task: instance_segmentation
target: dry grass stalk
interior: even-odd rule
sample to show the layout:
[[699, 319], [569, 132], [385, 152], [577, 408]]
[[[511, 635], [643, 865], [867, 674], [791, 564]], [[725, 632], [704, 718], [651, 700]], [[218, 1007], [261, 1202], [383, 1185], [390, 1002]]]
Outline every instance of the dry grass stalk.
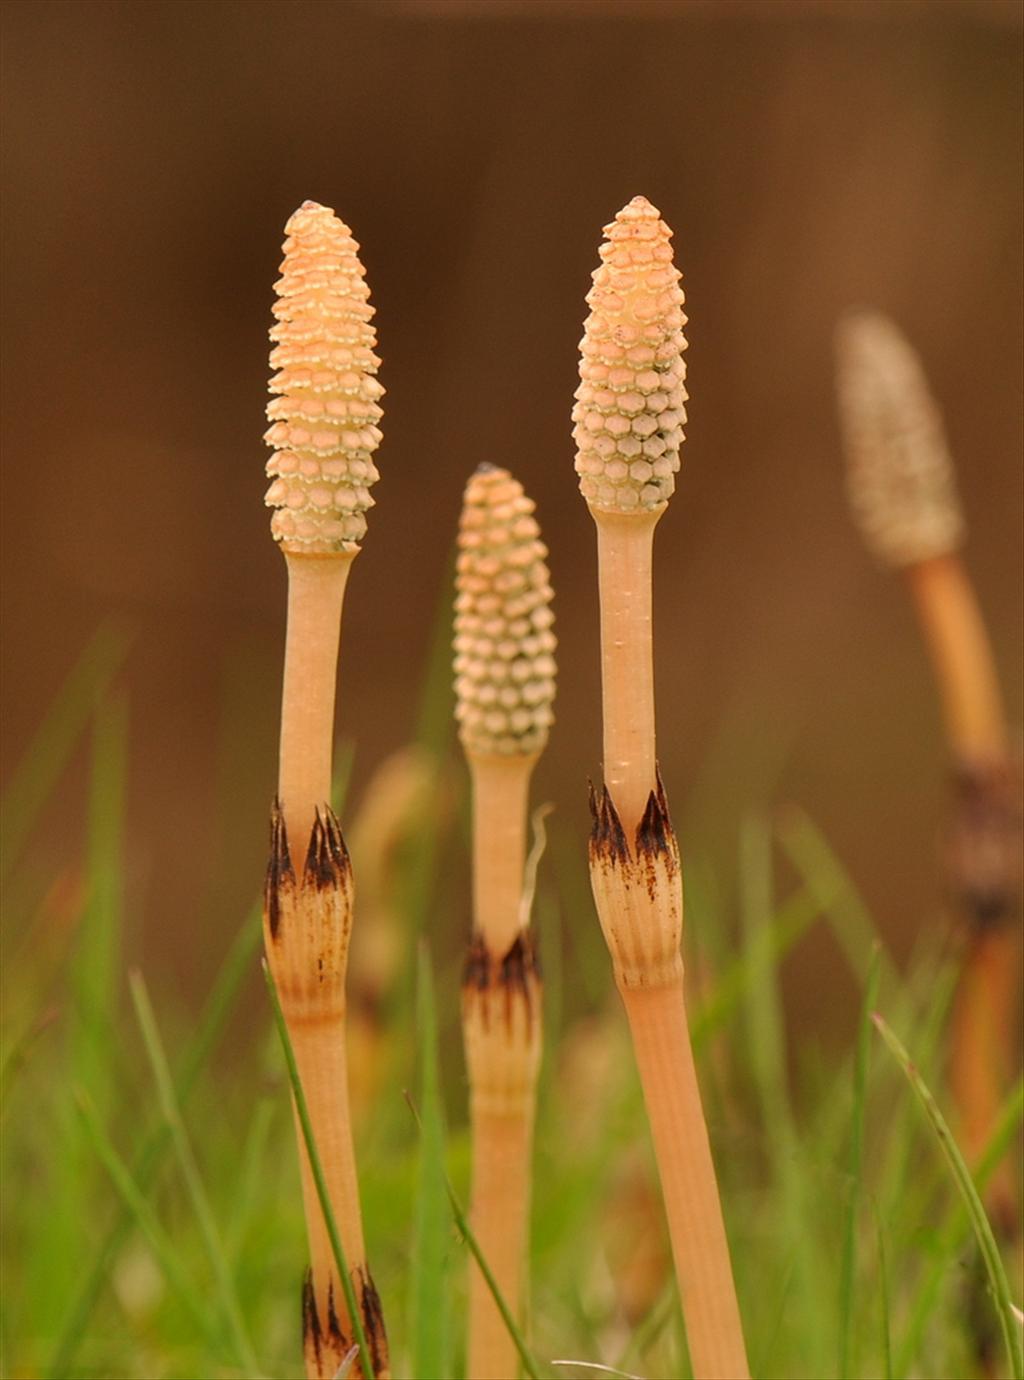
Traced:
[[[455, 665], [458, 727], [472, 777], [474, 927], [463, 982], [463, 1029], [469, 1078], [473, 1166], [471, 1220], [480, 1248], [514, 1316], [520, 1313], [528, 1232], [532, 1135], [541, 1042], [541, 984], [523, 899], [529, 781], [551, 725], [555, 672], [550, 583], [533, 507], [517, 481], [505, 470], [483, 465], [467, 484], [460, 526], [456, 610]], [[467, 1373], [477, 1380], [510, 1380], [518, 1373], [517, 1352], [481, 1273], [471, 1266]]]
[[[270, 417], [267, 505], [273, 506], [272, 531], [285, 556], [289, 586], [278, 792], [272, 822], [272, 845], [265, 892], [264, 931], [267, 954], [290, 1035], [376, 1376], [388, 1374], [387, 1347], [380, 1304], [366, 1263], [349, 1114], [345, 1029], [345, 979], [352, 914], [352, 871], [341, 831], [330, 805], [335, 687], [342, 606], [348, 574], [365, 527], [370, 485], [378, 476], [371, 457], [380, 440], [377, 371], [372, 315], [357, 246], [346, 226], [329, 209], [307, 201], [289, 220], [274, 315]], [[333, 1377], [352, 1345], [354, 1331], [300, 1133], [303, 1191], [311, 1261], [303, 1292], [304, 1354], [309, 1377]]]
[[[941, 419], [915, 352], [890, 320], [875, 312], [861, 312], [844, 319], [837, 333], [838, 392], [848, 463], [848, 486], [852, 507], [868, 546], [883, 563], [901, 573], [909, 588], [935, 671], [955, 774], [956, 795], [949, 839], [948, 881], [966, 931], [964, 965], [952, 1019], [950, 1073], [968, 1156], [978, 1156], [991, 1133], [1006, 1090], [1014, 1051], [1014, 1022], [1019, 989], [1020, 841], [1019, 769], [1008, 731], [993, 653], [971, 580], [958, 551], [966, 532]], [[992, 1183], [988, 1204], [1003, 1225], [1017, 1222], [1011, 1176], [1006, 1165]]]
[[683, 300], [667, 227], [649, 201], [637, 196], [608, 227], [589, 300], [574, 419], [579, 482], [597, 527], [600, 583], [605, 785], [592, 798], [594, 825], [590, 845], [591, 879], [596, 905], [629, 1021], [659, 1166], [694, 1375], [736, 1380], [749, 1374], [711, 1151], [689, 1042], [680, 947], [683, 909], [679, 853], [656, 763], [651, 608], [651, 566], [654, 529], [673, 490], [685, 417]]

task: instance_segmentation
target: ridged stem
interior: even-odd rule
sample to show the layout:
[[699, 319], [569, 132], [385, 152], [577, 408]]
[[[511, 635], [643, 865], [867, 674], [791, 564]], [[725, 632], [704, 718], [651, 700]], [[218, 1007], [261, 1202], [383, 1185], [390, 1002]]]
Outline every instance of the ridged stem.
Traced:
[[321, 556], [290, 553], [285, 554], [288, 574], [288, 608], [282, 703], [278, 792], [292, 846], [304, 849], [312, 831], [315, 808], [330, 802], [336, 684], [342, 609], [348, 576], [355, 553]]
[[690, 1042], [681, 980], [663, 988], [620, 988], [628, 1017], [657, 1156], [693, 1372], [704, 1380], [743, 1380], [748, 1371], [722, 1213]]
[[[467, 753], [473, 783], [473, 859], [474, 935], [463, 986], [463, 1022], [469, 1080], [472, 1157], [471, 1221], [476, 1239], [512, 1316], [521, 1315], [530, 1203], [532, 1138], [541, 1035], [540, 986], [529, 934], [523, 930], [521, 908], [526, 850], [527, 796], [536, 755], [485, 756]], [[478, 1380], [513, 1380], [518, 1373], [518, 1352], [479, 1268], [470, 1265], [467, 1374]]]
[[[513, 1317], [519, 1318], [522, 1304], [522, 1281], [528, 1236], [533, 1118], [532, 1096], [518, 1112], [498, 1113], [472, 1108], [472, 1189], [471, 1224], [482, 1253]], [[477, 1380], [514, 1380], [519, 1372], [518, 1352], [479, 1268], [471, 1264], [467, 1374]]]
[[[366, 1264], [349, 1106], [345, 1029], [345, 976], [351, 920], [351, 869], [340, 830], [330, 810], [335, 694], [342, 605], [353, 553], [325, 556], [287, 552], [288, 612], [282, 706], [278, 802], [266, 894], [265, 943], [308, 1107], [317, 1149], [378, 1377], [387, 1375], [387, 1351], [379, 1305]], [[297, 1125], [311, 1270], [304, 1291], [304, 1349], [307, 1375], [314, 1380], [334, 1375], [353, 1340], [353, 1329], [301, 1132]]]
[[626, 837], [631, 841], [644, 813], [656, 776], [656, 759], [652, 619], [652, 557], [654, 528], [665, 507], [627, 515], [602, 511], [589, 504], [597, 528], [598, 546], [603, 710], [603, 780], [613, 799]]
[[520, 913], [526, 852], [528, 791], [538, 754], [483, 755], [467, 753], [472, 783], [473, 835], [473, 911], [475, 931], [482, 936], [494, 958], [501, 958], [509, 950], [521, 929]]
[[651, 611], [653, 534], [664, 507], [631, 514], [608, 513], [590, 505], [598, 536], [604, 735], [604, 796], [595, 802], [595, 828], [591, 840], [591, 878], [598, 910], [629, 1019], [657, 1157], [694, 1374], [697, 1380], [744, 1380], [748, 1374], [743, 1337], [714, 1170], [690, 1046], [683, 996], [679, 938], [682, 918], [677, 847], [657, 773]]

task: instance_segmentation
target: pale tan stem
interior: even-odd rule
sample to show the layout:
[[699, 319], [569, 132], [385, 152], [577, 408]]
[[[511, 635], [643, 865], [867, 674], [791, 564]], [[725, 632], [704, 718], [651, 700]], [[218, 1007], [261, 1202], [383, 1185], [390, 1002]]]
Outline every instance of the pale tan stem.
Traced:
[[[347, 1264], [355, 1282], [357, 1300], [360, 1295], [359, 1272], [365, 1270], [366, 1260], [350, 1122], [344, 1019], [344, 1010], [317, 1016], [307, 1015], [301, 1023], [292, 1020], [290, 1034], [310, 1115], [317, 1151], [322, 1165]], [[320, 1318], [329, 1318], [329, 1304], [340, 1317], [348, 1312], [336, 1270], [333, 1253], [307, 1155], [301, 1128], [296, 1114], [296, 1130], [300, 1151], [303, 1193], [314, 1288]]]
[[483, 755], [470, 753], [466, 755], [471, 770], [473, 803], [473, 904], [474, 926], [494, 956], [500, 958], [509, 950], [521, 928], [520, 905], [522, 896], [526, 851], [528, 791], [538, 754]]
[[598, 537], [603, 711], [603, 774], [630, 847], [656, 781], [656, 757], [652, 626], [652, 558], [654, 527], [667, 506], [663, 504], [650, 511], [626, 514], [605, 512], [590, 506]]
[[966, 760], [1002, 757], [1008, 749], [1006, 722], [991, 646], [971, 582], [958, 554], [952, 553], [906, 567], [904, 573], [916, 606], [938, 681], [949, 740], [955, 754]]
[[[532, 1133], [540, 1041], [540, 987], [521, 911], [525, 867], [528, 789], [537, 754], [484, 755], [468, 753], [473, 787], [473, 861], [474, 937], [463, 993], [463, 1025], [471, 1093], [472, 1178], [471, 1221], [480, 1247], [513, 1317], [520, 1314], [529, 1216]], [[517, 1352], [483, 1276], [474, 1263], [471, 1267], [468, 1330], [468, 1374], [476, 1380], [514, 1380], [518, 1370]]]
[[[473, 1107], [472, 1227], [480, 1248], [513, 1316], [519, 1315], [527, 1240], [531, 1181], [530, 1173], [533, 1093], [519, 1112], [499, 1113]], [[467, 1374], [477, 1380], [514, 1380], [518, 1372], [518, 1353], [481, 1272], [473, 1262], [470, 1277], [469, 1324]]]
[[[300, 850], [310, 838], [315, 808], [330, 802], [336, 681], [342, 607], [354, 552], [327, 556], [305, 555], [287, 552], [288, 606], [282, 708], [279, 771], [279, 794], [292, 850]], [[302, 854], [292, 858], [296, 868], [302, 868]]]
[[[352, 1280], [379, 1378], [387, 1374], [387, 1353], [379, 1307], [366, 1264], [350, 1118], [345, 1032], [344, 984], [351, 913], [351, 874], [340, 831], [330, 812], [336, 679], [343, 601], [354, 552], [335, 555], [306, 555], [287, 551], [288, 610], [282, 707], [278, 797], [283, 829], [277, 839], [288, 843], [274, 859], [268, 893], [275, 908], [266, 915], [265, 936], [311, 1119], [316, 1144]], [[311, 1269], [304, 1306], [304, 1346], [307, 1375], [314, 1380], [336, 1373], [355, 1334], [301, 1133], [297, 1126]]]
[[660, 987], [620, 989], [628, 1016], [658, 1162], [693, 1371], [696, 1380], [744, 1380], [749, 1375], [723, 1219], [689, 1038], [682, 983]]

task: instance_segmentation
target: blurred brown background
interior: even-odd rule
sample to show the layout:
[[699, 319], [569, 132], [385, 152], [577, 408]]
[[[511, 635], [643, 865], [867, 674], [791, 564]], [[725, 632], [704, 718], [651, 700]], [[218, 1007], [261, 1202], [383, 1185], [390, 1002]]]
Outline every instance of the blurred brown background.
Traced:
[[[388, 388], [376, 509], [347, 596], [339, 728], [358, 737], [354, 789], [413, 731], [421, 677], [466, 473], [483, 459], [510, 466], [536, 499], [551, 553], [561, 645], [560, 719], [537, 783], [583, 840], [586, 776], [599, 766], [594, 535], [572, 473], [570, 410], [583, 306], [603, 223], [637, 191], [650, 196], [673, 227], [687, 295], [691, 411], [678, 493], [659, 531], [656, 603], [661, 758], [687, 855], [717, 868], [727, 905], [738, 822], [745, 808], [796, 800], [830, 836], [901, 955], [940, 909], [934, 862], [946, 767], [933, 684], [903, 590], [872, 566], [845, 514], [832, 388], [831, 334], [836, 315], [852, 303], [888, 309], [918, 345], [947, 419], [972, 536], [968, 556], [990, 624], [1014, 722], [1021, 721], [1021, 13], [1017, 0], [882, 2], [517, 0], [108, 3], [7, 3], [5, 8], [5, 415], [3, 537], [5, 778], [91, 631], [112, 612], [137, 628], [125, 679], [132, 703], [128, 889], [132, 944], [186, 983], [204, 978], [248, 902], [263, 866], [265, 815], [274, 785], [285, 579], [262, 506], [268, 325], [284, 220], [308, 196], [336, 207], [364, 246]], [[85, 756], [50, 819], [55, 871], [80, 850]], [[828, 1019], [834, 998], [811, 968], [836, 962], [825, 945], [807, 945], [792, 980], [807, 1017]]]

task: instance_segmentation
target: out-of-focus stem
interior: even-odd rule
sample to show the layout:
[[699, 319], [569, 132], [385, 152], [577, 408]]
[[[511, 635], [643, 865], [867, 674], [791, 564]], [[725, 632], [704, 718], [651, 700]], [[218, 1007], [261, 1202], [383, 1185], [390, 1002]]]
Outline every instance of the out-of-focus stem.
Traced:
[[[1020, 908], [1018, 782], [991, 645], [970, 578], [957, 552], [909, 565], [904, 571], [932, 659], [959, 785], [953, 821], [954, 848], [948, 878], [964, 924], [965, 955], [951, 1020], [949, 1081], [959, 1111], [961, 1135], [970, 1159], [980, 1156], [996, 1123], [1007, 1085], [1013, 1053], [1020, 961], [1018, 921]], [[1005, 1162], [992, 1177], [986, 1196], [990, 1212], [1007, 1235], [1019, 1233], [1019, 1218], [1011, 1168]]]
[[959, 555], [954, 552], [907, 566], [903, 572], [913, 598], [931, 656], [941, 696], [948, 738], [955, 757], [968, 761], [1002, 758], [1008, 750], [1006, 722], [991, 646], [971, 582]]
[[597, 528], [598, 544], [603, 714], [603, 780], [614, 801], [627, 841], [632, 841], [656, 782], [656, 755], [652, 621], [652, 559], [654, 528], [667, 505], [663, 504], [649, 511], [625, 514], [604, 511], [589, 505]]

